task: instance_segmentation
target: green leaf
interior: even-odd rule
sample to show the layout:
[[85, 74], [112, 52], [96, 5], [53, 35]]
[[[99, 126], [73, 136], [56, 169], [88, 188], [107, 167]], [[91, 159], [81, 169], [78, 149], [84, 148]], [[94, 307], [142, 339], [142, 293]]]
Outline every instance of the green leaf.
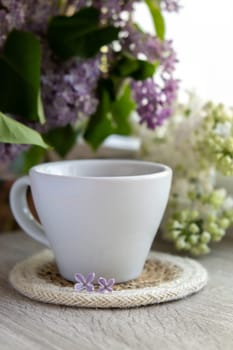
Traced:
[[135, 107], [135, 103], [131, 100], [131, 91], [129, 85], [124, 86], [122, 93], [112, 101], [109, 91], [106, 86], [106, 84], [101, 84], [99, 89], [100, 102], [96, 113], [92, 116], [90, 121], [85, 132], [84, 137], [94, 150], [98, 148], [107, 137], [113, 134], [129, 135], [131, 131], [131, 127], [129, 122], [129, 118], [130, 114]]
[[47, 133], [44, 137], [45, 139], [54, 149], [61, 157], [65, 157], [75, 144], [77, 140], [77, 136], [79, 132], [79, 131], [74, 130], [71, 125], [67, 125], [67, 126], [61, 128], [57, 128], [53, 129]]
[[9, 113], [21, 116], [28, 120], [34, 121], [39, 120], [43, 123], [44, 121], [44, 117], [40, 94], [40, 74], [41, 54], [41, 50], [39, 41], [33, 34], [25, 32], [14, 30], [8, 36], [4, 49], [3, 54], [0, 58], [0, 110], [5, 113]]
[[153, 63], [141, 60], [139, 60], [139, 65], [138, 70], [133, 73], [132, 76], [135, 80], [144, 80], [148, 78], [153, 77], [155, 73], [158, 66], [159, 66], [159, 62], [157, 61]]
[[111, 116], [109, 112], [110, 111], [111, 101], [108, 90], [105, 88], [101, 88], [99, 105], [95, 114], [91, 118], [84, 135], [85, 140], [91, 145], [94, 150], [96, 150], [108, 136], [114, 133], [114, 127], [112, 124]]
[[139, 63], [138, 60], [133, 57], [127, 55], [123, 55], [122, 59], [118, 62], [113, 72], [121, 77], [128, 77], [130, 76], [137, 71], [139, 67]]
[[131, 132], [131, 125], [129, 121], [129, 117], [131, 113], [136, 107], [136, 103], [132, 100], [131, 95], [131, 90], [129, 84], [125, 85], [122, 93], [116, 101], [112, 103], [111, 110], [112, 115], [116, 125], [114, 133], [122, 135], [129, 135]]
[[83, 58], [89, 58], [95, 56], [99, 51], [101, 47], [110, 43], [118, 38], [119, 29], [112, 26], [107, 26], [109, 27], [100, 28], [93, 32], [87, 34], [81, 38], [80, 39], [79, 43], [77, 43], [76, 50], [76, 55]]
[[28, 144], [37, 145], [44, 148], [51, 148], [44, 141], [39, 133], [32, 129], [17, 121], [16, 121], [0, 112], [0, 142], [5, 143], [24, 144]]
[[148, 78], [153, 76], [159, 64], [159, 62], [152, 63], [144, 60], [135, 59], [135, 58], [128, 55], [124, 55], [122, 59], [117, 63], [117, 65], [114, 70], [113, 73], [121, 77], [131, 77], [135, 79], [136, 80], [144, 80]]
[[145, 2], [147, 5], [151, 14], [153, 21], [156, 33], [158, 37], [162, 40], [164, 40], [165, 36], [165, 22], [162, 14], [158, 5], [158, 1], [156, 0], [145, 0]]
[[27, 174], [31, 167], [40, 163], [43, 161], [46, 153], [46, 150], [38, 146], [31, 146], [27, 151], [23, 152], [23, 166], [22, 171]]
[[48, 31], [48, 38], [50, 46], [55, 53], [62, 59], [66, 60], [72, 57], [77, 56], [84, 58], [92, 57], [97, 54], [101, 47], [110, 43], [114, 40], [118, 38], [119, 29], [112, 26], [100, 27], [99, 22], [99, 12], [96, 8], [89, 7], [80, 10], [72, 16], [59, 16], [53, 17], [49, 24]]

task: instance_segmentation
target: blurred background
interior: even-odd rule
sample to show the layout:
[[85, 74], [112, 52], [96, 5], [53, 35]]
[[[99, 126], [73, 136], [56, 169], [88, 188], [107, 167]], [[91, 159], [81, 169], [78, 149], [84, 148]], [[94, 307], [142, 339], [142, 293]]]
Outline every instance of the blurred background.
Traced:
[[[230, 0], [222, 0], [221, 2], [214, 0], [190, 0], [181, 2], [182, 8], [178, 14], [174, 13], [165, 14], [167, 30], [167, 38], [172, 39], [179, 59], [176, 74], [181, 81], [181, 91], [194, 89], [201, 98], [213, 100], [217, 103], [223, 102], [229, 105], [233, 105], [233, 48], [232, 43], [233, 23], [232, 19], [233, 7], [233, 2]], [[144, 4], [140, 4], [136, 15], [137, 19], [148, 31], [153, 32], [153, 26], [147, 9]]]

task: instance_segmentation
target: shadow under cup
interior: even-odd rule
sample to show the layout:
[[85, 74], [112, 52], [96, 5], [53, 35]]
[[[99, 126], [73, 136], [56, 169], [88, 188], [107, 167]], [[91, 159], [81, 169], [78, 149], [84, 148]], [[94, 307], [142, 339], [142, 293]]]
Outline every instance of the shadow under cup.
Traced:
[[[54, 252], [59, 271], [65, 279], [73, 281], [75, 273], [79, 272], [85, 275], [91, 272], [96, 272], [96, 277], [115, 278], [117, 282], [124, 282], [138, 277], [142, 270], [153, 240], [157, 231], [166, 207], [170, 190], [172, 174], [171, 169], [165, 165], [141, 161], [127, 160], [80, 160], [49, 163], [36, 166], [31, 169], [29, 176], [17, 180], [12, 188], [10, 199], [12, 211], [16, 219], [25, 232], [40, 242], [50, 247]], [[31, 186], [34, 201], [42, 226], [33, 218], [28, 208], [25, 195], [27, 186]]]

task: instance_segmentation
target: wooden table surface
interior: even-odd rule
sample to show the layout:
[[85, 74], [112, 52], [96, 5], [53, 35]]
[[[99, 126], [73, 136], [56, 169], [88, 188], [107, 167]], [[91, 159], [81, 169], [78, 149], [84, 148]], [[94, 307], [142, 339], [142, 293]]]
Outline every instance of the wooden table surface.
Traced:
[[[0, 235], [0, 350], [37, 350], [63, 349], [71, 350], [75, 349], [82, 350], [94, 349], [99, 350], [123, 350], [136, 349], [175, 350], [210, 349], [233, 350], [233, 237], [229, 235], [222, 243], [216, 245], [211, 255], [199, 259], [209, 272], [209, 282], [207, 287], [197, 294], [179, 301], [158, 305], [125, 310], [99, 310], [72, 308], [45, 304], [32, 301], [18, 294], [8, 283], [8, 273], [15, 263], [40, 250], [42, 246], [21, 233]], [[166, 250], [163, 245], [157, 244], [156, 248]]]

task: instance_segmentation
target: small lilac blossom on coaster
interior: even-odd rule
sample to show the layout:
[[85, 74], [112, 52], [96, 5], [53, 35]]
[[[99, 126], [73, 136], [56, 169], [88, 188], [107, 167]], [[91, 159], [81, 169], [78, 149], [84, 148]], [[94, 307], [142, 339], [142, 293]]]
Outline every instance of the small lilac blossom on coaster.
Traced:
[[103, 277], [99, 277], [98, 282], [100, 286], [98, 290], [98, 292], [102, 293], [111, 292], [113, 291], [113, 286], [115, 283], [115, 279], [113, 278], [111, 278], [108, 280]]
[[94, 290], [94, 286], [92, 282], [93, 282], [95, 277], [95, 273], [93, 272], [92, 272], [88, 274], [86, 278], [80, 273], [76, 273], [75, 276], [75, 280], [78, 282], [74, 285], [74, 289], [79, 292], [85, 290], [89, 292], [93, 292]]

